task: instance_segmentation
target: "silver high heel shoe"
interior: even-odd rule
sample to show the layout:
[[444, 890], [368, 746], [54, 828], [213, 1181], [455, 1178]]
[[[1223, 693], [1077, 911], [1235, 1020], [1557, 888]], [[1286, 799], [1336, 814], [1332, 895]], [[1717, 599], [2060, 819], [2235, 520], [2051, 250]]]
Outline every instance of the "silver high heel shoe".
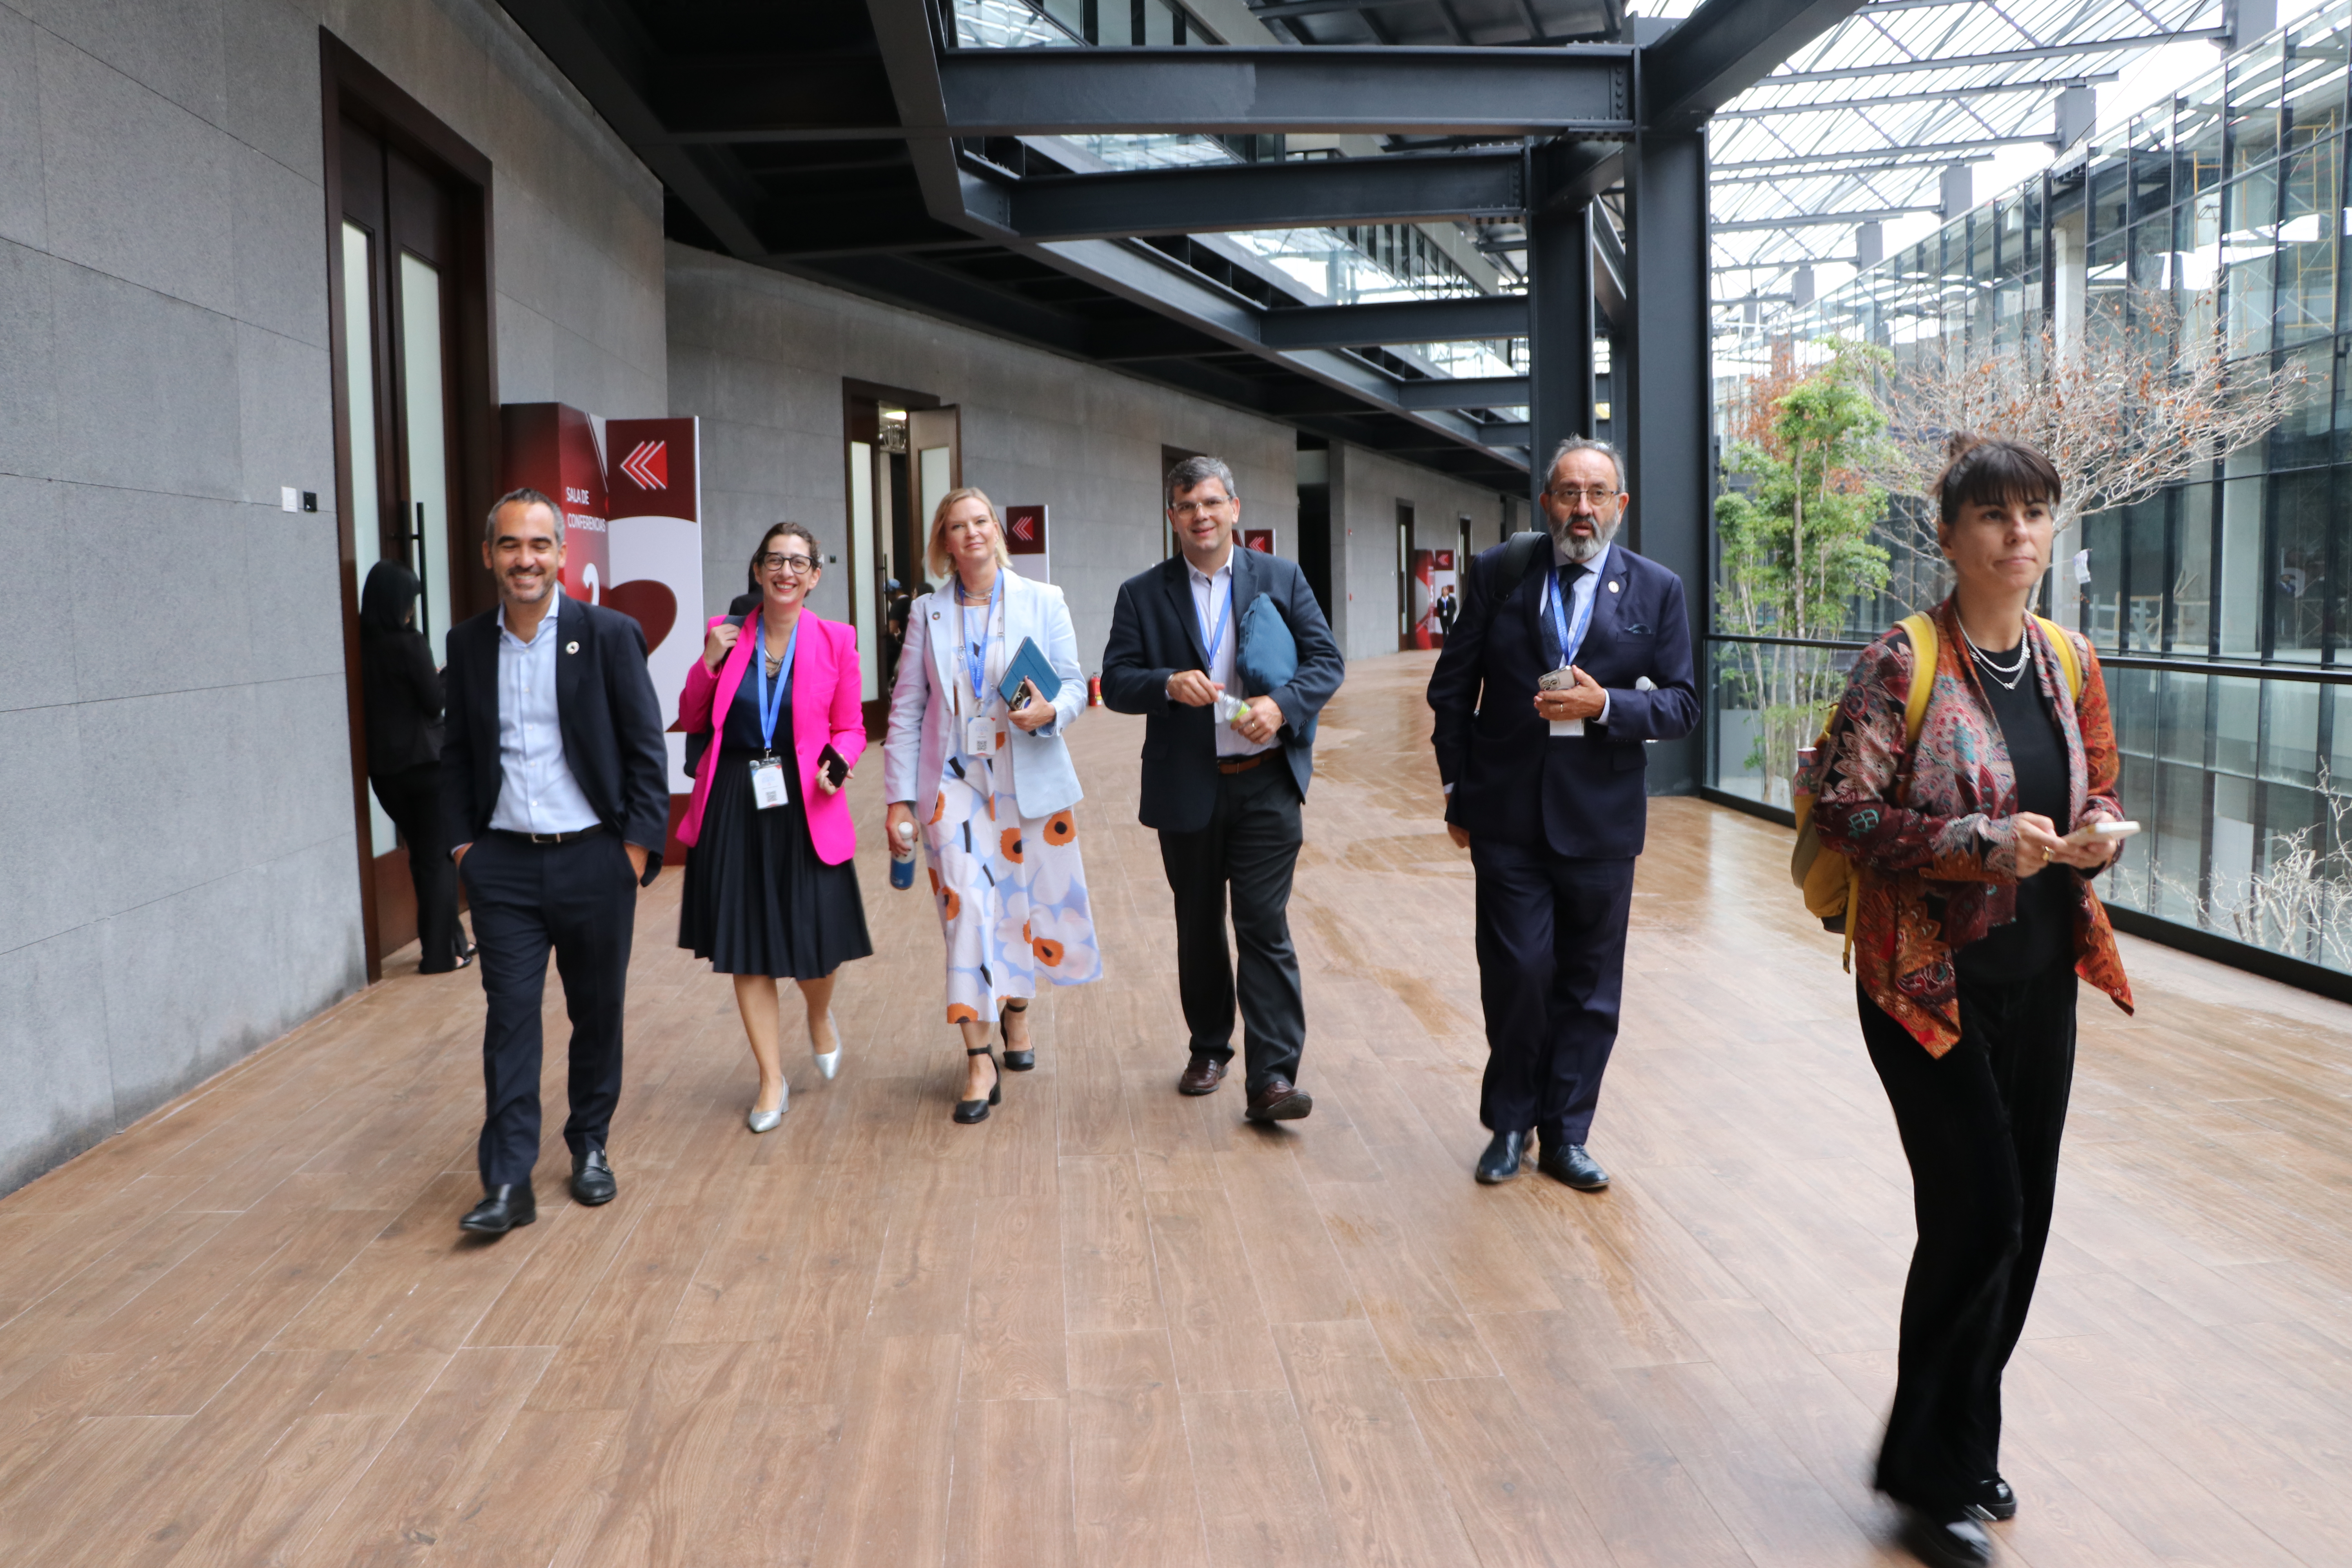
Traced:
[[747, 1125], [751, 1132], [758, 1134], [768, 1132], [779, 1125], [789, 1104], [789, 1083], [782, 1086], [782, 1094], [778, 1106], [772, 1110], [761, 1110], [755, 1108], [747, 1112]]
[[836, 1018], [832, 1009], [828, 1008], [827, 1024], [836, 1044], [832, 1051], [813, 1054], [814, 1063], [822, 1079], [830, 1081], [835, 1078], [841, 1058], [841, 1035]]

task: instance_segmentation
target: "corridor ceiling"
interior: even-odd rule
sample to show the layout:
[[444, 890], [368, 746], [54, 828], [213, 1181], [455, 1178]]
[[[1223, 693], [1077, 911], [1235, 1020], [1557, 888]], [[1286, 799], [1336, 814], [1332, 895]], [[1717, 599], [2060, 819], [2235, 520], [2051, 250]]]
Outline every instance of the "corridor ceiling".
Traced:
[[[1862, 0], [1710, 0], [1670, 33], [1629, 33], [1619, 0], [1186, 0], [1181, 47], [1090, 47], [1073, 18], [1173, 16], [1167, 0], [503, 0], [506, 8], [666, 184], [675, 238], [1125, 372], [1511, 492], [1526, 487], [1528, 303], [1507, 245], [1529, 203], [1592, 199], [1612, 185], [1623, 147], [1643, 127], [1685, 132], [1857, 9]], [[1597, 225], [1602, 308], [1622, 296], [1621, 218]], [[1219, 47], [1209, 16], [1261, 36], [1252, 47]]]

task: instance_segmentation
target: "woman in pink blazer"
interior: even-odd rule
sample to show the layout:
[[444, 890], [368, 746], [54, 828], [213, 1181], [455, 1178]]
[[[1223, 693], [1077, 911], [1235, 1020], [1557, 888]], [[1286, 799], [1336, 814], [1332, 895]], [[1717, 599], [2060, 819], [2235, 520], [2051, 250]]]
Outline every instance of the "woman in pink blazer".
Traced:
[[823, 554], [809, 529], [782, 521], [766, 531], [751, 558], [762, 603], [738, 626], [732, 616], [714, 620], [680, 697], [679, 729], [710, 736], [677, 837], [688, 846], [678, 942], [730, 975], [761, 1081], [746, 1121], [755, 1134], [777, 1126], [789, 1099], [778, 1048], [778, 979], [798, 983], [818, 1073], [829, 1080], [837, 1069], [842, 1043], [829, 1004], [838, 966], [872, 953], [855, 868], [856, 829], [842, 784], [866, 747], [859, 660], [854, 627], [818, 617], [804, 605], [821, 576]]

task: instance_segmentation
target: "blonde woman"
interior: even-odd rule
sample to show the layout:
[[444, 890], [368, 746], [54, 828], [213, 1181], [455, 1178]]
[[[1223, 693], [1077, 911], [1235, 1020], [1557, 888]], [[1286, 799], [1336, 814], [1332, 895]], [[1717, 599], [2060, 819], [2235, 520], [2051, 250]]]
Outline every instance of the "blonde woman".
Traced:
[[[894, 845], [919, 825], [947, 947], [947, 1018], [961, 1029], [967, 1056], [965, 1088], [952, 1117], [960, 1124], [982, 1121], [1001, 1098], [1002, 1071], [1034, 1066], [1025, 1013], [1040, 972], [1057, 984], [1077, 984], [1098, 978], [1101, 971], [1073, 810], [1082, 795], [1063, 738], [1084, 707], [1085, 687], [1072, 625], [1061, 590], [1013, 574], [999, 516], [984, 493], [966, 487], [946, 495], [933, 513], [927, 554], [930, 575], [946, 583], [910, 605], [884, 748], [887, 832]], [[1024, 640], [1034, 640], [1062, 682], [1051, 698], [1026, 683], [1010, 710], [997, 689]], [[989, 1044], [990, 1027], [1002, 1021], [1005, 1054], [1001, 1068]]]

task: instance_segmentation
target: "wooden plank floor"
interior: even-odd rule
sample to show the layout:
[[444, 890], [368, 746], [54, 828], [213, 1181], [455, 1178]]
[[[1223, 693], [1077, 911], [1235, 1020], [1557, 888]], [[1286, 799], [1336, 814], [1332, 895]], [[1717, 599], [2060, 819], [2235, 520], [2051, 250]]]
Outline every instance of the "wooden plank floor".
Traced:
[[[728, 989], [675, 949], [676, 872], [642, 904], [611, 1207], [574, 1207], [559, 1137], [541, 1163], [541, 1222], [491, 1247], [461, 1242], [454, 1222], [473, 1197], [480, 993], [472, 977], [394, 977], [0, 1205], [0, 1561], [32, 1563], [1063, 1565], [1436, 1564], [1805, 1568], [1894, 1561], [1867, 1471], [1889, 1385], [1909, 1222], [1906, 1177], [1831, 940], [1808, 927], [1784, 879], [1784, 832], [1692, 801], [1658, 802], [1635, 898], [1624, 1032], [1592, 1142], [1617, 1184], [1586, 1197], [1532, 1176], [1496, 1191], [1472, 1184], [1480, 1040], [1467, 863], [1440, 834], [1420, 690], [1428, 655], [1363, 661], [1327, 716], [1293, 914], [1307, 975], [1313, 1119], [1269, 1132], [1241, 1125], [1239, 1089], [1186, 1100], [1168, 902], [1153, 840], [1131, 823], [1140, 721], [1090, 713], [1073, 742], [1093, 797], [1080, 817], [1110, 977], [1038, 1008], [1039, 1063], [981, 1128], [948, 1122], [961, 1061], [941, 1015], [939, 936], [927, 900], [892, 892], [873, 852], [861, 867], [878, 950], [841, 984], [845, 1066], [829, 1085], [795, 1051], [784, 1127], [754, 1139], [740, 1121], [753, 1081]], [[2033, 1568], [2352, 1562], [2352, 1010], [2127, 939], [2140, 1018], [2090, 1002], [2051, 1265], [2009, 1385], [2007, 1469], [2025, 1501], [2003, 1547]], [[878, 841], [878, 764], [856, 784], [869, 846]]]

